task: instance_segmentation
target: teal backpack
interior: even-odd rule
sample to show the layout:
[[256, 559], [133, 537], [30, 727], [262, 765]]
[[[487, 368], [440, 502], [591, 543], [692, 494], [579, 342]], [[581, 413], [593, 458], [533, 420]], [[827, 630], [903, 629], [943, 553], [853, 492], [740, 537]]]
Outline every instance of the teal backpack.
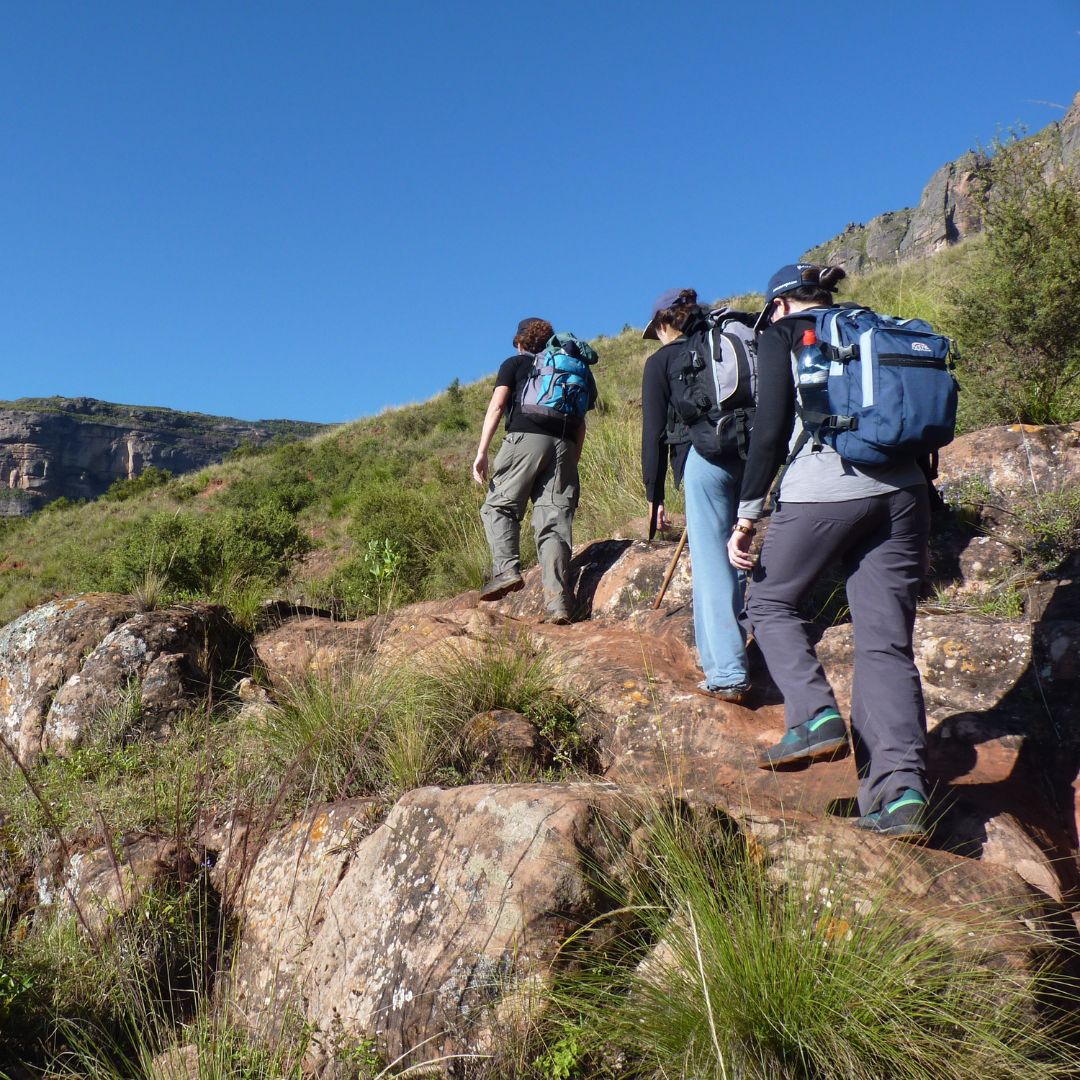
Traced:
[[592, 347], [571, 333], [566, 332], [551, 336], [542, 351], [535, 354], [532, 370], [522, 386], [520, 408], [523, 415], [542, 420], [582, 419], [595, 403], [597, 395], [595, 382], [591, 368], [600, 359]]

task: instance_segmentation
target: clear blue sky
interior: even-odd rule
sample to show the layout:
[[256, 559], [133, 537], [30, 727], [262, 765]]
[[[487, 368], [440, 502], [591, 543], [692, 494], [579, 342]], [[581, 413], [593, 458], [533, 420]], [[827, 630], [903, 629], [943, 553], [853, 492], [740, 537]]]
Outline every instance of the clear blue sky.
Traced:
[[4, 361], [0, 396], [82, 395], [253, 418], [350, 419], [488, 375], [507, 354], [516, 320], [535, 313], [584, 337], [645, 323], [655, 294], [688, 283], [709, 298], [760, 287], [774, 269], [853, 222], [914, 203], [935, 168], [1017, 121], [1034, 130], [1059, 117], [1080, 87], [1080, 4], [1072, 0], [807, 4], [582, 0], [453, 4], [440, 0], [279, 2], [0, 0], [0, 84], [5, 105], [0, 174], [0, 346]]

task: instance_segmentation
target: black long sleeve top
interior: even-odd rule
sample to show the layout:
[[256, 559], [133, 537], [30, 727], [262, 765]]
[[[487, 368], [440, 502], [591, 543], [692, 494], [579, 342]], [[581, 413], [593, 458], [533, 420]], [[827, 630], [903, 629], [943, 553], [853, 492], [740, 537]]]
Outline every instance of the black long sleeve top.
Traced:
[[669, 385], [674, 365], [681, 366], [689, 342], [685, 335], [660, 348], [646, 360], [642, 380], [642, 444], [641, 451], [642, 473], [647, 498], [650, 503], [659, 504], [664, 503], [666, 472], [670, 460], [676, 488], [680, 484], [689, 446], [689, 442], [669, 444], [666, 435], [670, 397]]

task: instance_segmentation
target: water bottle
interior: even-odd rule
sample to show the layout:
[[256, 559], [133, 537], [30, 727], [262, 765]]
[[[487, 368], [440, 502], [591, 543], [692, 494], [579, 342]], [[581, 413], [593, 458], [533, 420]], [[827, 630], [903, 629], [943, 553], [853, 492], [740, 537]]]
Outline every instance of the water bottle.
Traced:
[[797, 357], [797, 367], [799, 394], [804, 412], [812, 412], [828, 414], [828, 392], [827, 387], [830, 364], [817, 340], [815, 329], [806, 329], [803, 334], [803, 341]]

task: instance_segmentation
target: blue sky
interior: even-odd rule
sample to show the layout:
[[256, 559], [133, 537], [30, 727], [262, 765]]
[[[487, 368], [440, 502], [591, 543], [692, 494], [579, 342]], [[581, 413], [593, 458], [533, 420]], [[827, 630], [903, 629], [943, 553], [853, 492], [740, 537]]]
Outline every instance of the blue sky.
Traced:
[[775, 268], [855, 221], [914, 203], [935, 168], [1016, 122], [1035, 130], [1060, 117], [1080, 87], [1080, 3], [1070, 0], [876, 3], [571, 2], [237, 2], [0, 0], [0, 85], [5, 105], [0, 193], [0, 347], [5, 363], [0, 396], [81, 395], [252, 418], [348, 420], [488, 375], [507, 354], [516, 320], [533, 313], [586, 337], [644, 323], [656, 293], [689, 283], [709, 298], [760, 287]]

